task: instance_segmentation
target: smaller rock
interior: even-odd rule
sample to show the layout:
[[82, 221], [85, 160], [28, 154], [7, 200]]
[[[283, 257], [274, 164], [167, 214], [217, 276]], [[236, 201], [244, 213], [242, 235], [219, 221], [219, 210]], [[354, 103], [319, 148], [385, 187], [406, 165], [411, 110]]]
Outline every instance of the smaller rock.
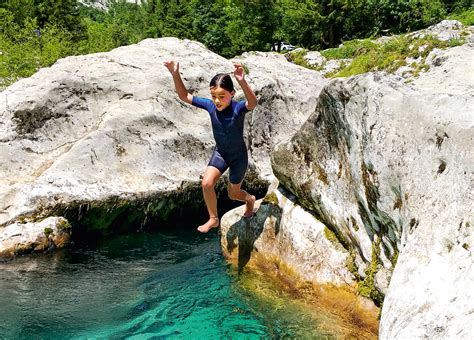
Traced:
[[446, 59], [447, 58], [443, 55], [445, 54], [443, 50], [436, 48], [429, 53], [426, 59], [426, 64], [430, 65], [431, 66], [440, 66]]
[[253, 218], [243, 218], [243, 207], [236, 208], [225, 214], [221, 220], [221, 244], [224, 256], [231, 262], [237, 265], [240, 271], [258, 252], [260, 257], [267, 259], [270, 264], [275, 258], [306, 280], [320, 284], [333, 284], [339, 286], [350, 285], [354, 283], [354, 278], [347, 267], [349, 253], [345, 250], [331, 231], [311, 214], [293, 202], [294, 198], [282, 189], [276, 189], [268, 193], [263, 200], [257, 201], [255, 208], [257, 212]]
[[440, 40], [444, 41], [448, 41], [452, 39], [460, 39], [461, 37], [459, 30], [463, 29], [464, 25], [460, 22], [455, 20], [444, 20], [439, 23], [435, 25], [431, 26], [425, 30], [415, 32], [410, 36], [421, 38], [425, 37], [426, 35], [430, 35], [435, 37]]
[[314, 67], [322, 66], [326, 60], [327, 59], [323, 56], [322, 56], [320, 52], [314, 51], [310, 51], [304, 57], [308, 64]]
[[71, 226], [65, 218], [61, 217], [49, 217], [39, 222], [30, 222], [24, 223], [18, 222], [11, 224], [0, 230], [0, 257], [8, 257], [35, 252], [42, 252], [58, 248], [62, 248], [70, 244]]
[[346, 59], [340, 59], [330, 60], [325, 64], [323, 70], [321, 71], [325, 74], [333, 72], [338, 71], [343, 68], [352, 63], [352, 59], [348, 58]]
[[375, 282], [375, 287], [386, 296], [387, 292], [390, 280], [391, 275], [390, 271], [385, 268], [381, 266], [380, 267], [376, 273], [374, 278]]

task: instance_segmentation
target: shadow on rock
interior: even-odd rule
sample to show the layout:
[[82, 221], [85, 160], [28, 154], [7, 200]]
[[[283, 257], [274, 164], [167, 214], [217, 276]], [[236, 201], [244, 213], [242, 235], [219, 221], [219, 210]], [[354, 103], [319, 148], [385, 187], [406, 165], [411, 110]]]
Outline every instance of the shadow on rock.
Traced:
[[226, 252], [233, 258], [232, 254], [238, 247], [238, 254], [237, 259], [238, 271], [240, 274], [242, 270], [250, 260], [253, 249], [258, 251], [258, 247], [254, 244], [257, 242], [262, 245], [274, 241], [280, 229], [282, 210], [279, 206], [270, 201], [264, 199], [256, 211], [255, 215], [249, 218], [242, 217], [231, 226], [225, 235], [222, 236], [226, 238]]

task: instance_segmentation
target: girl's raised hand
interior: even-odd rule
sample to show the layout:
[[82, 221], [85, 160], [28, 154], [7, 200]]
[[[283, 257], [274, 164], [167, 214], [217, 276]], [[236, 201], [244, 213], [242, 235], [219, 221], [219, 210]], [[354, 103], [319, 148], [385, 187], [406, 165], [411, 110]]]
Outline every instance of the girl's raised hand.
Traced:
[[170, 61], [165, 61], [164, 64], [167, 68], [171, 74], [179, 73], [179, 62], [175, 62], [174, 60], [168, 60]]
[[235, 64], [234, 65], [235, 69], [234, 71], [234, 75], [238, 82], [244, 79], [244, 69], [241, 63], [237, 63]]

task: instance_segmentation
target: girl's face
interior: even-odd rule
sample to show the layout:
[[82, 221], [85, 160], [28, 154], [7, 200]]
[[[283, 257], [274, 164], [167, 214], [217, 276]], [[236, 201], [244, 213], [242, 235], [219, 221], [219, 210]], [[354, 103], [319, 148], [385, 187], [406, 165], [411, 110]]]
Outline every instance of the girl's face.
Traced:
[[213, 87], [210, 89], [212, 100], [216, 106], [217, 110], [221, 111], [230, 105], [234, 93], [232, 92], [227, 91], [227, 90], [220, 87]]

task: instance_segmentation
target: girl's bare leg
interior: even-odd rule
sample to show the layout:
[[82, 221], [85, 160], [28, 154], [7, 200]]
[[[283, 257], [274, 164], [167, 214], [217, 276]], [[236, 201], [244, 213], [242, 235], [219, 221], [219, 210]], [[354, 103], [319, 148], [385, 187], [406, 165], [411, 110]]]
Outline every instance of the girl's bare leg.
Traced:
[[228, 189], [228, 194], [230, 199], [241, 201], [245, 202], [246, 206], [246, 209], [244, 213], [244, 217], [249, 217], [253, 215], [253, 211], [254, 205], [256, 199], [255, 196], [249, 194], [244, 190], [241, 189], [241, 183], [237, 184], [234, 184], [230, 183]]
[[212, 166], [208, 166], [205, 171], [203, 176], [202, 183], [202, 189], [204, 198], [209, 215], [209, 220], [205, 224], [198, 226], [197, 230], [203, 233], [207, 233], [210, 229], [219, 226], [219, 220], [217, 210], [217, 200], [215, 191], [214, 187], [221, 175], [220, 171], [216, 168]]

